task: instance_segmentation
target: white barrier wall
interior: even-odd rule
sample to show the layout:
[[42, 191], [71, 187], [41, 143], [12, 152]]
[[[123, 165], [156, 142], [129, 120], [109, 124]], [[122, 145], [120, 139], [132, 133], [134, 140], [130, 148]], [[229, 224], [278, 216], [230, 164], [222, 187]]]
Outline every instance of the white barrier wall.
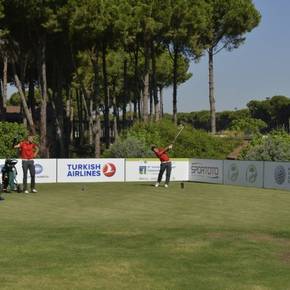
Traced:
[[263, 162], [255, 161], [238, 161], [224, 160], [224, 183], [227, 184], [258, 187], [263, 187], [263, 179], [264, 175], [263, 168]]
[[[125, 181], [156, 181], [157, 179], [160, 167], [160, 161], [153, 160], [149, 159], [137, 159], [139, 160], [134, 159], [130, 160], [131, 159], [126, 159], [125, 173]], [[188, 159], [182, 160], [170, 159], [172, 160], [172, 164], [171, 181], [188, 181]], [[162, 179], [165, 180], [165, 172]]]
[[264, 185], [265, 188], [290, 189], [290, 163], [288, 162], [265, 162]]
[[[172, 159], [172, 166], [171, 181], [195, 181], [200, 182], [225, 184], [282, 189], [290, 189], [290, 162], [270, 162], [218, 160], [196, 159]], [[156, 182], [160, 166], [160, 162], [155, 159], [52, 159], [35, 159], [36, 179], [36, 183], [75, 182], [104, 182], [145, 181], [149, 181]], [[22, 167], [22, 162], [19, 158], [16, 166], [17, 172], [17, 182], [22, 183], [23, 176]], [[5, 159], [0, 159], [0, 172], [5, 162]], [[30, 182], [30, 175], [28, 172], [28, 182]], [[165, 173], [162, 178], [165, 179]]]
[[[55, 183], [57, 179], [56, 166], [56, 159], [36, 159], [34, 160], [36, 175], [35, 174], [36, 182], [37, 183]], [[17, 175], [16, 179], [18, 183], [22, 183], [23, 177], [22, 164], [22, 160], [17, 158], [18, 162], [16, 165]], [[0, 167], [4, 166], [5, 160], [1, 158], [0, 163]], [[28, 170], [28, 184], [30, 181], [30, 175]]]
[[221, 160], [217, 160], [195, 159], [191, 159], [189, 162], [189, 181], [205, 182], [210, 183], [219, 183], [219, 184], [223, 183], [223, 161]]
[[111, 182], [124, 181], [124, 166], [125, 159], [57, 159], [57, 182]]

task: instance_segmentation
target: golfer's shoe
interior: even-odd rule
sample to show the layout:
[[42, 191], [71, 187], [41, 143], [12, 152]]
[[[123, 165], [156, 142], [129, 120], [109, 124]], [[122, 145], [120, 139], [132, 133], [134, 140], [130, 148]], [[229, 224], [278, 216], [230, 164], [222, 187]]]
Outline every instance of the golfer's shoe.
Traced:
[[161, 184], [157, 183], [156, 182], [155, 187], [159, 187], [159, 185]]
[[27, 194], [30, 192], [27, 190], [25, 190], [24, 193]]
[[167, 188], [168, 188], [168, 184], [165, 184], [164, 187]]
[[32, 189], [31, 193], [32, 192], [33, 193], [37, 193], [37, 190], [36, 189]]

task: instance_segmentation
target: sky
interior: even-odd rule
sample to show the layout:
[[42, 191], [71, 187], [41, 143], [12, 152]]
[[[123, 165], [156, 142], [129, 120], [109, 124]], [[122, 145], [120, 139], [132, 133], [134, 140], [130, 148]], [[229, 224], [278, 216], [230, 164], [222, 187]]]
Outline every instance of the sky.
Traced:
[[[290, 97], [290, 0], [254, 0], [253, 2], [262, 15], [261, 21], [258, 27], [246, 35], [246, 40], [244, 44], [237, 49], [230, 52], [222, 51], [215, 56], [214, 63], [216, 107], [217, 111], [241, 109], [246, 107], [247, 103], [251, 100], [262, 100], [275, 95], [282, 95]], [[178, 112], [189, 112], [209, 109], [208, 90], [208, 59], [205, 55], [198, 63], [191, 63], [190, 70], [193, 74], [192, 78], [178, 88]], [[165, 96], [164, 107], [165, 112], [172, 112], [172, 88], [168, 88], [164, 93]]]

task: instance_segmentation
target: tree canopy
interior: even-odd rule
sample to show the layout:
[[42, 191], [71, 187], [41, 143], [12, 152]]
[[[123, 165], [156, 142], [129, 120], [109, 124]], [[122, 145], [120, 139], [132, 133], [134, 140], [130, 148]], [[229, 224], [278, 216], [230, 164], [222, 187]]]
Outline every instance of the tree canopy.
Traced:
[[120, 132], [127, 129], [134, 122], [141, 120], [146, 123], [153, 120], [158, 121], [163, 117], [163, 89], [172, 86], [172, 119], [177, 124], [178, 100], [177, 87], [193, 76], [188, 72], [190, 61], [200, 59], [206, 50], [217, 51], [219, 44], [228, 49], [236, 48], [244, 39], [244, 35], [258, 25], [260, 17], [251, 0], [175, 0], [157, 0], [153, 1], [141, 0], [45, 0], [41, 1], [35, 0], [0, 0], [1, 95], [0, 110], [4, 112], [7, 101], [7, 83], [13, 84], [17, 87], [27, 126], [30, 131], [39, 133], [41, 156], [70, 156], [71, 152], [89, 146], [95, 157], [100, 156], [101, 151], [116, 141]]

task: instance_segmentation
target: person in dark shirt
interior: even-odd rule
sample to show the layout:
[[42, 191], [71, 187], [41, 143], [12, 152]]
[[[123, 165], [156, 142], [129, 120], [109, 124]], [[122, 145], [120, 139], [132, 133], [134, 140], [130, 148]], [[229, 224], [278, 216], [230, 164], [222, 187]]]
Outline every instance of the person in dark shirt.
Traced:
[[31, 192], [36, 193], [37, 191], [35, 188], [35, 169], [34, 160], [33, 160], [37, 155], [39, 150], [38, 145], [34, 143], [32, 134], [18, 144], [13, 147], [15, 148], [19, 148], [22, 161], [23, 177], [23, 189], [24, 193], [28, 193], [27, 186], [27, 175], [29, 169], [31, 180]]
[[155, 145], [153, 145], [152, 144], [151, 149], [155, 154], [158, 159], [159, 157], [160, 163], [160, 168], [158, 176], [157, 182], [155, 185], [155, 187], [159, 187], [160, 183], [161, 183], [162, 177], [165, 171], [166, 171], [166, 176], [165, 185], [163, 185], [167, 188], [169, 184], [170, 180], [171, 171], [172, 169], [172, 165], [169, 157], [167, 152], [171, 149], [172, 149], [173, 145], [171, 144], [165, 148], [159, 148]]

